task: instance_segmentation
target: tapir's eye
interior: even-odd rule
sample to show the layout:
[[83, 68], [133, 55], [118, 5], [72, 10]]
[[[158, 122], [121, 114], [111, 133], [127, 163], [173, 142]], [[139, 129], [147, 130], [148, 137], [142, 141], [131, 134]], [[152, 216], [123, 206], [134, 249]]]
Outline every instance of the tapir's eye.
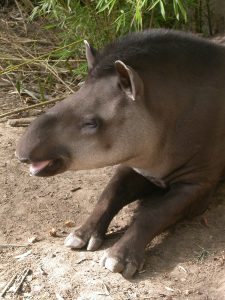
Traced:
[[96, 128], [98, 127], [98, 121], [96, 119], [93, 119], [86, 121], [83, 123], [83, 127]]
[[99, 120], [96, 118], [88, 118], [85, 120], [83, 120], [82, 125], [82, 130], [90, 132], [95, 132], [96, 130], [97, 128], [98, 130], [99, 124]]

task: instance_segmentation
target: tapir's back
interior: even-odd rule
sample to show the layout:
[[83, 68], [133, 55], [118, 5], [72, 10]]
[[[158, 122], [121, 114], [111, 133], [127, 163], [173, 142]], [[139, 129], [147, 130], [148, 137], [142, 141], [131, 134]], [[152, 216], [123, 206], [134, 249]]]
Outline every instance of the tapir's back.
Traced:
[[[225, 130], [225, 114], [225, 47], [187, 33], [168, 30], [149, 30], [140, 33], [132, 34], [120, 39], [109, 45], [97, 55], [95, 64], [89, 75], [98, 79], [116, 73], [114, 62], [119, 59], [138, 72], [141, 76], [144, 83], [147, 104], [155, 109], [161, 116], [160, 110], [168, 109], [168, 114], [174, 111], [185, 115], [192, 114], [193, 120], [197, 122], [196, 127], [202, 120], [203, 124], [207, 119], [215, 124], [217, 119], [220, 118]], [[155, 112], [151, 110], [151, 114]]]
[[121, 60], [136, 70], [142, 71], [147, 69], [151, 69], [155, 67], [165, 69], [168, 64], [171, 66], [173, 65], [180, 69], [180, 72], [191, 72], [196, 76], [202, 76], [206, 72], [216, 70], [216, 68], [222, 69], [222, 66], [225, 66], [225, 47], [195, 36], [191, 34], [168, 30], [149, 30], [143, 32], [129, 35], [124, 38], [119, 39], [109, 45], [97, 54], [95, 64], [90, 75], [96, 77], [100, 77], [115, 72], [114, 63], [117, 59]]

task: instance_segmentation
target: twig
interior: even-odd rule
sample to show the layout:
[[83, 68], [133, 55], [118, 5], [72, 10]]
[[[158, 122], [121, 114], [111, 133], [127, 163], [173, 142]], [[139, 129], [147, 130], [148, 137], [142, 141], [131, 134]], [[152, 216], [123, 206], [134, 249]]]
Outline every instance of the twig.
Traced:
[[85, 262], [83, 261], [88, 261], [93, 259], [87, 258], [83, 258], [85, 259], [81, 259], [74, 263], [79, 264]]
[[[56, 78], [57, 79], [71, 92], [73, 93], [74, 91], [75, 90], [71, 89], [69, 85], [57, 74], [56, 70], [54, 70], [54, 68], [48, 64], [48, 63], [47, 59], [44, 64], [44, 62], [39, 63], [43, 66], [49, 70]], [[35, 57], [30, 53], [26, 50], [22, 48], [20, 49], [34, 59]], [[33, 63], [37, 63], [36, 61]], [[22, 57], [24, 58], [23, 55]]]
[[31, 9], [35, 8], [34, 7], [33, 3], [29, 0], [21, 0], [22, 3], [24, 3], [25, 7], [29, 7]]
[[3, 75], [16, 70], [20, 68], [21, 66], [34, 62], [43, 58], [49, 56], [54, 53], [69, 47], [71, 46], [79, 43], [83, 41], [82, 40], [78, 40], [62, 47], [55, 49], [47, 53], [41, 55], [37, 57], [35, 57], [17, 65], [10, 67], [9, 67], [4, 70], [0, 72], [0, 75]]
[[71, 88], [70, 87], [57, 73], [52, 66], [50, 66], [46, 61], [45, 65], [42, 61], [41, 64], [43, 66], [51, 72], [58, 80], [59, 81], [72, 93], [74, 93], [74, 90]]
[[115, 237], [115, 236], [123, 234], [125, 231], [126, 233], [127, 227], [128, 226], [124, 226], [124, 227], [113, 232], [107, 232], [106, 235], [106, 239], [110, 239]]
[[[87, 60], [84, 59], [48, 59], [49, 62], [83, 62]], [[30, 61], [30, 59], [15, 57], [2, 57], [1, 55], [0, 60], [20, 61], [24, 61], [25, 62]], [[46, 59], [37, 59], [34, 61], [39, 62], [46, 62]]]
[[[17, 93], [18, 93], [20, 99], [21, 101], [21, 96], [18, 92], [16, 86], [13, 81], [8, 74], [5, 74], [8, 79]], [[4, 70], [3, 69], [2, 66], [0, 64], [0, 70]], [[1, 71], [0, 72], [1, 74]]]
[[208, 0], [206, 0], [206, 5], [207, 15], [208, 23], [209, 33], [211, 37], [213, 34], [212, 24], [211, 15], [210, 1]]
[[25, 245], [19, 244], [0, 244], [0, 248], [4, 248], [15, 247], [27, 247], [31, 245], [29, 244], [25, 244], [27, 245], [23, 244]]
[[25, 37], [27, 38], [21, 38], [15, 35], [13, 35], [12, 37], [11, 35], [11, 40], [7, 39], [3, 36], [0, 36], [0, 40], [4, 41], [6, 43], [11, 44], [12, 39], [14, 42], [15, 40], [20, 43], [24, 44], [35, 43], [50, 45], [51, 45], [53, 44], [49, 41], [44, 39], [32, 39]]
[[11, 115], [26, 111], [31, 110], [31, 109], [40, 107], [57, 102], [65, 98], [66, 97], [60, 97], [52, 100], [46, 101], [44, 101], [44, 102], [32, 105], [29, 106], [24, 108], [18, 109], [16, 109], [0, 115], [0, 119]]
[[32, 117], [28, 118], [24, 118], [16, 119], [12, 119], [8, 120], [7, 124], [12, 127], [27, 127], [35, 118], [36, 117]]
[[20, 288], [27, 276], [31, 270], [29, 268], [25, 268], [20, 275], [21, 277], [17, 284], [17, 288], [16, 286], [14, 293], [16, 294]]
[[26, 37], [27, 35], [27, 31], [26, 22], [25, 24], [23, 13], [20, 7], [18, 2], [16, 1], [18, 0], [15, 0], [15, 3], [18, 9], [21, 16], [24, 27]]
[[3, 290], [0, 295], [0, 298], [4, 297], [5, 294], [10, 287], [11, 287], [17, 276], [17, 274], [13, 276], [13, 277], [8, 283]]

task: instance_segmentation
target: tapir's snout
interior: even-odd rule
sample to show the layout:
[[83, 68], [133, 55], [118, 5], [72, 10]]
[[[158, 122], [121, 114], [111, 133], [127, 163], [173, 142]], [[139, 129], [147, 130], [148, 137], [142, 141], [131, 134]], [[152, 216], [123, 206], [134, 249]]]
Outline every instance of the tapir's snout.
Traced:
[[62, 144], [62, 140], [57, 132], [57, 115], [51, 114], [45, 114], [33, 121], [19, 141], [17, 145], [16, 152], [16, 157], [23, 163], [30, 164], [30, 174], [32, 175], [45, 177], [48, 176], [52, 176], [56, 174], [61, 173], [68, 169], [70, 162], [70, 155], [68, 149]]

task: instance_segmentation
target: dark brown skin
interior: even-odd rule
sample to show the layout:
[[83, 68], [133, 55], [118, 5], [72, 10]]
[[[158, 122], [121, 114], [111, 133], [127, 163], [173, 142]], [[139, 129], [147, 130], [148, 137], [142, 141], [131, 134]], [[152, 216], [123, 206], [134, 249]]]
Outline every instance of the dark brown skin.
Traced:
[[102, 265], [112, 271], [122, 273], [124, 277], [131, 278], [143, 264], [145, 247], [154, 237], [176, 222], [187, 216], [201, 213], [207, 208], [210, 196], [225, 174], [225, 49], [193, 36], [175, 32], [159, 31], [152, 31], [129, 36], [110, 46], [98, 54], [86, 41], [86, 53], [89, 69], [87, 80], [78, 92], [58, 104], [32, 123], [18, 144], [17, 155], [20, 160], [31, 164], [30, 171], [35, 176], [50, 176], [69, 170], [90, 169], [119, 164], [118, 170], [103, 192], [93, 212], [85, 223], [68, 236], [65, 242], [66, 246], [79, 249], [86, 246], [88, 250], [97, 250], [101, 245], [110, 222], [123, 206], [140, 198], [140, 205], [131, 225], [123, 236], [106, 254], [102, 260]]

